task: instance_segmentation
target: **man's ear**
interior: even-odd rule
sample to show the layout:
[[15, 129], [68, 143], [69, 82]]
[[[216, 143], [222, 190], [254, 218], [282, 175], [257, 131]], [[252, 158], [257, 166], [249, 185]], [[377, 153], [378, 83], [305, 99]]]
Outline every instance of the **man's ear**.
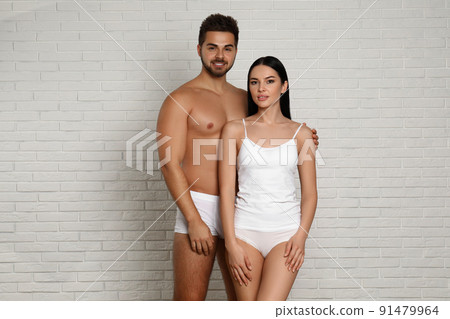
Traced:
[[197, 44], [197, 48], [198, 56], [201, 56], [201, 48], [200, 44]]

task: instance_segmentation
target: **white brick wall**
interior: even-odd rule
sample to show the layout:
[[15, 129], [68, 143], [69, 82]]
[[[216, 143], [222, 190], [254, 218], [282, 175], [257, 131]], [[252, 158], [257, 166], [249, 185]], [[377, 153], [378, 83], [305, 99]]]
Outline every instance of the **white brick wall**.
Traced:
[[[275, 55], [285, 63], [292, 83], [311, 66], [291, 89], [294, 118], [318, 129], [320, 137], [320, 151], [326, 164], [318, 169], [319, 203], [308, 246], [307, 258], [290, 295], [291, 299], [428, 299], [450, 299], [450, 93], [449, 48], [450, 0], [380, 0], [315, 63], [311, 65], [355, 20], [374, 1], [370, 0], [300, 1], [81, 1], [83, 6], [137, 62], [169, 92], [198, 74], [201, 66], [195, 50], [199, 24], [210, 13], [221, 12], [238, 18], [241, 33], [237, 60], [227, 79], [244, 89], [247, 70], [252, 61], [262, 55]], [[155, 129], [158, 110], [166, 94], [155, 83], [74, 1], [27, 1], [15, 0], [1, 2], [0, 64], [0, 300], [77, 300], [81, 295], [83, 300], [166, 300], [171, 298], [173, 283], [171, 253], [174, 219], [174, 205], [156, 222], [157, 218], [173, 203], [159, 172], [151, 176], [125, 166], [125, 142], [144, 128]], [[217, 264], [210, 285], [208, 299], [225, 299], [225, 294]]]

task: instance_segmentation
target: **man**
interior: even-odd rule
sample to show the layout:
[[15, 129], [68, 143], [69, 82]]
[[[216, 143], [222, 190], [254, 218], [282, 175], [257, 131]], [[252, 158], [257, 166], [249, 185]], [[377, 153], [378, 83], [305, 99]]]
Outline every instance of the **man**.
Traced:
[[205, 300], [209, 281], [216, 253], [229, 300], [236, 300], [234, 290], [225, 259], [225, 249], [219, 211], [219, 191], [217, 171], [218, 164], [217, 158], [211, 159], [218, 151], [221, 129], [227, 121], [244, 118], [247, 112], [247, 92], [226, 82], [226, 74], [232, 67], [236, 56], [239, 30], [236, 21], [232, 17], [214, 14], [205, 19], [200, 28], [197, 50], [202, 62], [202, 70], [197, 77], [178, 88], [167, 97], [162, 105], [158, 119], [157, 128], [161, 138], [169, 136], [170, 140], [159, 147], [160, 159], [165, 158], [170, 150], [170, 160], [161, 169], [170, 193], [178, 205], [173, 247], [174, 277], [174, 300]]

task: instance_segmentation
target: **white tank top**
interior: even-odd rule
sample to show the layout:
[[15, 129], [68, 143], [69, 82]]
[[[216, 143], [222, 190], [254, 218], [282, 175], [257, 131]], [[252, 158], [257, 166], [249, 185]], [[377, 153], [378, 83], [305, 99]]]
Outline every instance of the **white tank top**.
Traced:
[[248, 138], [244, 118], [243, 120], [245, 136], [237, 157], [238, 184], [239, 188], [235, 203], [235, 228], [252, 230], [264, 232], [275, 232], [299, 228], [300, 222], [300, 203], [295, 194], [296, 188], [295, 178], [298, 173], [298, 156], [295, 138], [302, 125], [301, 124], [290, 140], [276, 147], [261, 147]]

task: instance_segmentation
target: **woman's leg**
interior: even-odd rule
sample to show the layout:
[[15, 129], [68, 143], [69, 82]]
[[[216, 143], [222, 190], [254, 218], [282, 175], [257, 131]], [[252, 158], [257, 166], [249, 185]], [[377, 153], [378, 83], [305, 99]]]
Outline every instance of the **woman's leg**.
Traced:
[[268, 254], [265, 259], [264, 264], [259, 291], [257, 296], [257, 300], [266, 300], [279, 301], [286, 300], [288, 296], [297, 275], [298, 271], [293, 272], [287, 270], [289, 269], [285, 266], [286, 258], [284, 255], [285, 249], [287, 242], [283, 242], [274, 247]]
[[[260, 285], [260, 281], [262, 272], [262, 268], [264, 263], [264, 259], [260, 252], [256, 248], [249, 244], [237, 238], [239, 245], [241, 245], [248, 255], [252, 268], [251, 273], [252, 279], [247, 286], [244, 285], [240, 286], [239, 282], [233, 278], [233, 284], [236, 292], [237, 300], [244, 301], [256, 300], [256, 299]], [[229, 268], [228, 259], [228, 254], [226, 254], [227, 262]]]
[[233, 283], [233, 279], [230, 273], [228, 268], [228, 264], [226, 260], [226, 250], [224, 242], [224, 239], [218, 238], [216, 253], [217, 260], [220, 268], [225, 286], [228, 301], [236, 301], [237, 299]]

